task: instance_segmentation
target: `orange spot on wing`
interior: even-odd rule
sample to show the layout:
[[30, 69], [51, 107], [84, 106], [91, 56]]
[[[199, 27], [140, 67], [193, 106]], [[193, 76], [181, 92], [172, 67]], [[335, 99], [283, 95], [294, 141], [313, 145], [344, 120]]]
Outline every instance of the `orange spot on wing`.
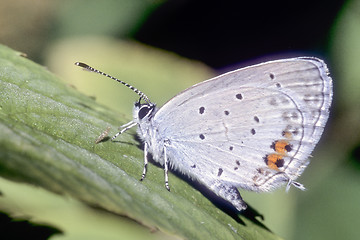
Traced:
[[274, 142], [272, 147], [274, 148], [275, 152], [276, 152], [280, 154], [284, 155], [288, 152], [291, 151], [291, 147], [288, 141], [284, 140], [279, 140], [275, 142]]
[[292, 145], [286, 140], [277, 140], [272, 143], [271, 148], [276, 152], [267, 155], [262, 159], [264, 159], [267, 166], [272, 169], [275, 170], [279, 171], [279, 168], [283, 167], [285, 163], [284, 157], [286, 157], [288, 152], [292, 151]]
[[265, 157], [265, 162], [269, 168], [276, 170], [280, 170], [278, 168], [283, 166], [284, 164], [284, 160], [282, 155], [278, 154], [270, 154]]

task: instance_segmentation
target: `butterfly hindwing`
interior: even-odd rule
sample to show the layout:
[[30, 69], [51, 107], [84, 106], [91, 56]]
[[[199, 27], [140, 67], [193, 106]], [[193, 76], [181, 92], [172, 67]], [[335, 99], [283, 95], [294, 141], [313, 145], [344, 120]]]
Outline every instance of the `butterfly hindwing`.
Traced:
[[154, 118], [154, 122], [161, 137], [170, 141], [167, 152], [170, 158], [170, 164], [194, 178], [198, 178], [205, 183], [211, 179], [227, 182], [239, 187], [256, 191], [266, 191], [277, 187], [291, 180], [295, 180], [302, 172], [308, 163], [308, 157], [319, 139], [327, 119], [331, 96], [331, 79], [327, 76], [326, 67], [316, 59], [294, 59], [283, 61], [276, 61], [234, 71], [196, 85], [184, 91], [172, 99], [157, 112]]

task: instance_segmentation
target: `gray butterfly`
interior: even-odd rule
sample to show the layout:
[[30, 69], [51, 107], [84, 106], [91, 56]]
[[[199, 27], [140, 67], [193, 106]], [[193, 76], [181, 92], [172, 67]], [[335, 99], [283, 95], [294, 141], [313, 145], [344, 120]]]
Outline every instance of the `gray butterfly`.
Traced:
[[150, 152], [154, 160], [164, 166], [165, 174], [165, 186], [169, 191], [168, 168], [185, 174], [204, 185], [220, 197], [228, 201], [239, 211], [244, 210], [247, 206], [241, 197], [238, 188], [258, 192], [266, 192], [284, 185], [305, 189], [303, 185], [295, 181], [302, 173], [309, 162], [308, 158], [322, 135], [329, 113], [332, 97], [332, 82], [325, 64], [322, 60], [316, 58], [302, 57], [272, 61], [236, 70], [197, 84], [180, 93], [171, 99], [162, 108], [157, 108], [145, 94], [128, 84], [95, 69], [83, 63], [75, 63], [80, 67], [109, 77], [127, 86], [140, 95], [140, 100], [135, 103], [132, 121], [125, 125], [113, 138], [137, 125], [140, 138], [144, 141], [144, 168], [141, 180], [145, 178], [148, 161], [147, 157]]

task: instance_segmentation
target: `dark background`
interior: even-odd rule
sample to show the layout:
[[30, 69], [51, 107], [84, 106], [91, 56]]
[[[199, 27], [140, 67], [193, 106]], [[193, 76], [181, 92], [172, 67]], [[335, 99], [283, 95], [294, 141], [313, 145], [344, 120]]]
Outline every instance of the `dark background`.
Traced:
[[327, 55], [328, 39], [335, 19], [344, 2], [344, 1], [245, 1], [204, 1], [176, 0], [167, 2], [154, 11], [134, 35], [135, 39], [153, 46], [172, 51], [189, 58], [199, 60], [214, 68], [223, 68], [236, 63], [270, 55], [288, 55], [293, 54]]

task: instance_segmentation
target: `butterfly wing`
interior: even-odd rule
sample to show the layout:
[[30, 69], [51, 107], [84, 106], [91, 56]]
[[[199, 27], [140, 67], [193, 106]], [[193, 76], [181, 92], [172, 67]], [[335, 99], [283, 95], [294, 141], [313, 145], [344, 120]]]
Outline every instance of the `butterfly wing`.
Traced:
[[222, 182], [234, 186], [255, 191], [267, 191], [294, 180], [301, 174], [309, 162], [308, 157], [319, 140], [327, 120], [332, 97], [332, 82], [325, 64], [321, 60], [314, 58], [295, 58], [269, 62], [233, 71], [195, 85], [177, 95], [164, 105], [155, 115], [153, 120], [159, 136], [167, 141], [166, 151], [171, 166], [198, 180], [213, 189], [215, 182]]

